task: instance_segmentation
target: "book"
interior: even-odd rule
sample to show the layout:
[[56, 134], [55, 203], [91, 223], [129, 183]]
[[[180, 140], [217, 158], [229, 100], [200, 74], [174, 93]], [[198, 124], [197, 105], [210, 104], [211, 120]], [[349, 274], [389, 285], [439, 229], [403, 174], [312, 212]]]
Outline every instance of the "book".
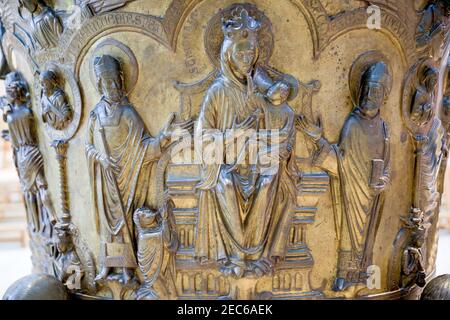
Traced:
[[378, 159], [373, 159], [372, 162], [372, 168], [370, 182], [369, 182], [371, 186], [375, 186], [379, 184], [380, 180], [380, 179], [383, 175], [384, 167], [384, 160]]

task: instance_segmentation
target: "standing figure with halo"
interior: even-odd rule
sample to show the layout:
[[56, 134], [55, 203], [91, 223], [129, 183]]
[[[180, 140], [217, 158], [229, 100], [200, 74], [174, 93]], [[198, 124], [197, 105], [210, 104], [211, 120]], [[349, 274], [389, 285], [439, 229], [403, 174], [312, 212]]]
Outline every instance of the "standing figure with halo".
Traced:
[[366, 287], [368, 276], [368, 267], [372, 265], [374, 244], [384, 203], [384, 192], [390, 183], [390, 141], [387, 124], [381, 117], [381, 108], [387, 99], [391, 89], [391, 73], [384, 57], [373, 50], [360, 56], [354, 63], [350, 72], [349, 84], [354, 106], [352, 111], [345, 121], [338, 144], [331, 144], [324, 138], [322, 128], [311, 124], [303, 117], [297, 117], [297, 128], [305, 133], [315, 144], [317, 149], [314, 156], [313, 164], [329, 172], [333, 179], [334, 192], [340, 195], [343, 205], [335, 211], [339, 243], [337, 274], [333, 286], [333, 291], [344, 291], [344, 295], [351, 297], [355, 296], [359, 291]]
[[[101, 272], [96, 277], [97, 281], [115, 279], [125, 284], [134, 279], [134, 273], [137, 266], [135, 246], [135, 236], [132, 217], [133, 213], [137, 208], [146, 207], [149, 199], [151, 174], [152, 168], [156, 163], [161, 154], [161, 149], [169, 140], [168, 128], [173, 120], [172, 116], [164, 130], [156, 137], [151, 136], [142, 119], [128, 98], [127, 90], [131, 91], [124, 78], [124, 69], [118, 59], [108, 54], [94, 56], [93, 62], [98, 90], [102, 97], [89, 116], [86, 146], [86, 153], [90, 168], [90, 175], [96, 215], [99, 225], [102, 248]], [[137, 70], [132, 70], [133, 74], [137, 75]]]

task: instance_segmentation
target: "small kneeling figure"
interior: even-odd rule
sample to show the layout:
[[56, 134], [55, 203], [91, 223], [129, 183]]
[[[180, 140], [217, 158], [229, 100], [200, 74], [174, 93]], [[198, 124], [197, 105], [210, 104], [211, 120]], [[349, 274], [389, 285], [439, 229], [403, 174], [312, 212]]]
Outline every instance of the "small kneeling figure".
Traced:
[[[157, 211], [146, 208], [141, 208], [135, 211], [133, 219], [136, 226], [137, 234], [137, 254], [138, 264], [144, 280], [136, 294], [137, 300], [145, 300], [172, 299], [176, 297], [176, 291], [174, 283], [175, 271], [175, 259], [174, 255], [178, 246], [178, 240], [174, 225], [173, 217], [171, 213], [172, 205], [170, 204]], [[155, 286], [158, 290], [153, 290]], [[157, 291], [161, 294], [156, 294]]]

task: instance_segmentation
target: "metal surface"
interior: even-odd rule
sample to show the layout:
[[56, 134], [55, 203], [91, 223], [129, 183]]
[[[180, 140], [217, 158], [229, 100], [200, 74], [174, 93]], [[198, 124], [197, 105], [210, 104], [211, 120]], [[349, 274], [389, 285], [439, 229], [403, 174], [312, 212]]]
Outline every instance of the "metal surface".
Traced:
[[0, 70], [7, 75], [7, 93], [1, 108], [10, 129], [1, 135], [12, 141], [15, 162], [25, 195], [35, 272], [52, 274], [79, 298], [118, 299], [387, 299], [416, 298], [435, 270], [438, 216], [450, 141], [448, 5], [446, 1], [364, 1], [291, 0], [269, 1], [164, 0], [148, 1], [74, 1], [0, 0], [2, 26]]

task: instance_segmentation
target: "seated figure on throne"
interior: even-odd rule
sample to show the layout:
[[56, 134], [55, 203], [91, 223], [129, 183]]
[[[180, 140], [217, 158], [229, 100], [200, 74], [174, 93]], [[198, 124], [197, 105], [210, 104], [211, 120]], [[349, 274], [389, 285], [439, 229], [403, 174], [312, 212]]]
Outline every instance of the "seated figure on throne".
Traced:
[[63, 25], [59, 17], [52, 8], [47, 5], [44, 1], [38, 0], [19, 0], [20, 6], [26, 8], [32, 16], [31, 22], [32, 32], [32, 37], [40, 49], [49, 49], [57, 46], [60, 37], [63, 32]]
[[[202, 263], [218, 263], [222, 273], [236, 277], [260, 276], [271, 272], [273, 264], [270, 256], [283, 257], [288, 233], [277, 229], [287, 226], [280, 221], [289, 217], [295, 185], [291, 168], [292, 146], [288, 141], [292, 135], [290, 131], [284, 138], [286, 143], [278, 145], [273, 144], [265, 150], [258, 147], [258, 159], [271, 154], [271, 149], [285, 149], [279, 153], [281, 159], [276, 159], [276, 170], [263, 171], [259, 160], [253, 162], [251, 152], [246, 150], [248, 143], [238, 144], [237, 157], [231, 162], [210, 163], [205, 161], [206, 153], [199, 154], [202, 161], [202, 182], [196, 187], [199, 191], [199, 219], [195, 242], [195, 257]], [[219, 160], [224, 160], [229, 148], [234, 148], [233, 144], [240, 134], [256, 133], [257, 138], [263, 128], [281, 129], [289, 126], [288, 122], [282, 121], [283, 118], [293, 121], [292, 111], [285, 102], [286, 85], [270, 80], [268, 85], [263, 89], [257, 76], [265, 69], [258, 61], [260, 50], [257, 33], [262, 24], [254, 18], [242, 7], [237, 7], [230, 19], [223, 19], [222, 29], [224, 37], [220, 53], [220, 74], [208, 89], [203, 101], [194, 136], [203, 138], [203, 150], [214, 148], [213, 141], [204, 138], [212, 133], [222, 135], [226, 152], [218, 150]], [[230, 132], [234, 132], [233, 139], [229, 139]], [[269, 167], [273, 164], [269, 155]]]

